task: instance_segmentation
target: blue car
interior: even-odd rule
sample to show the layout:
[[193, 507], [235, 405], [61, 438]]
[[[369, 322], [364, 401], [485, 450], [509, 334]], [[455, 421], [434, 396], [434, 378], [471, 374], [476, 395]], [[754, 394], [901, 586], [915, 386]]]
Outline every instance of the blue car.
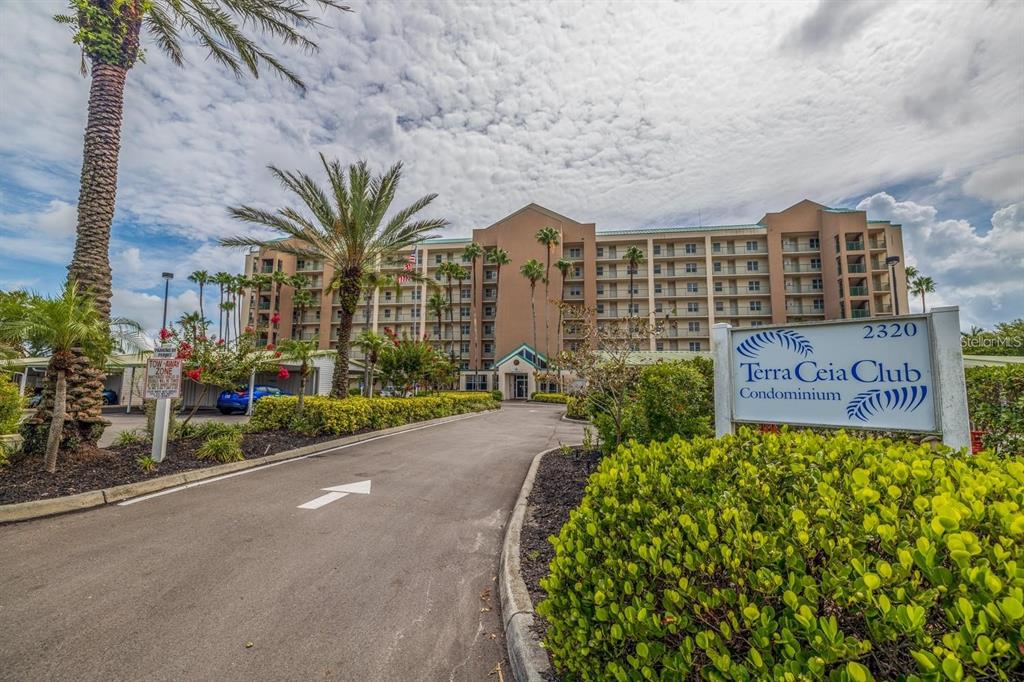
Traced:
[[[235, 412], [243, 413], [247, 410], [248, 402], [248, 388], [244, 388], [236, 390], [227, 390], [220, 393], [217, 402], [217, 408], [221, 413], [226, 415]], [[253, 396], [254, 402], [268, 396], [289, 396], [293, 394], [281, 390], [277, 387], [256, 385]]]

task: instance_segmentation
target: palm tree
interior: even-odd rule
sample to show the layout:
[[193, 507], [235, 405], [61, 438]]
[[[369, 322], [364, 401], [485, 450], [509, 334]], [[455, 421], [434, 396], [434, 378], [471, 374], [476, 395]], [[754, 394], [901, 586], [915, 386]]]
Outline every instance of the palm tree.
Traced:
[[318, 343], [315, 338], [310, 340], [286, 339], [281, 342], [278, 348], [284, 358], [299, 362], [300, 366], [300, 381], [298, 397], [297, 414], [301, 416], [304, 408], [304, 398], [307, 379], [313, 369], [313, 360], [318, 348]]
[[643, 264], [645, 260], [644, 252], [636, 246], [630, 246], [626, 251], [624, 255], [628, 265], [629, 277], [629, 315], [631, 318], [634, 314], [634, 278], [640, 264]]
[[927, 312], [926, 305], [926, 294], [935, 292], [936, 288], [936, 284], [932, 277], [926, 276], [917, 276], [911, 283], [911, 294], [921, 296], [922, 304], [922, 312]]
[[552, 248], [560, 243], [560, 233], [554, 228], [550, 227], [546, 227], [541, 229], [536, 233], [535, 237], [540, 244], [546, 247], [546, 257], [544, 275], [544, 306], [545, 344], [544, 351], [546, 357], [549, 357], [549, 317], [547, 313], [549, 301], [549, 289], [551, 258]]
[[913, 281], [920, 276], [920, 272], [918, 270], [915, 266], [907, 265], [905, 268], [905, 273], [907, 280], [908, 285], [911, 285]]
[[437, 339], [439, 343], [439, 350], [444, 350], [441, 348], [442, 332], [442, 319], [446, 310], [448, 309], [448, 305], [443, 294], [436, 290], [427, 300], [426, 305], [428, 314], [436, 315], [438, 324], [437, 329]]
[[461, 371], [463, 355], [462, 348], [463, 344], [462, 321], [463, 323], [462, 306], [462, 297], [463, 283], [469, 275], [468, 270], [459, 264], [453, 262], [452, 275], [457, 282], [459, 294], [459, 315], [458, 319], [459, 329], [458, 339], [459, 343], [459, 370]]
[[[311, 307], [315, 304], [315, 300], [312, 294], [308, 290], [300, 289], [295, 294], [293, 301], [293, 315], [300, 325], [304, 323], [304, 314], [307, 308]], [[293, 323], [293, 338], [295, 338], [295, 326]]]
[[530, 281], [531, 297], [531, 310], [533, 330], [533, 350], [537, 353], [537, 329], [536, 318], [535, 291], [537, 282], [546, 279], [544, 275], [544, 265], [535, 259], [530, 259], [520, 267], [520, 274]]
[[[475, 283], [476, 262], [484, 253], [483, 248], [475, 242], [472, 242], [465, 247], [463, 254], [463, 260], [469, 261], [470, 265], [469, 272], [469, 276], [471, 295], [471, 312], [470, 316], [471, 328], [470, 336], [471, 340], [471, 344], [479, 344], [480, 333], [476, 323], [476, 297], [477, 289]], [[475, 355], [471, 350], [471, 358]]]
[[77, 358], [86, 357], [96, 366], [102, 366], [113, 346], [109, 331], [109, 323], [89, 295], [81, 291], [74, 279], [69, 279], [58, 296], [53, 298], [33, 297], [25, 309], [25, 315], [12, 323], [18, 326], [22, 338], [38, 339], [50, 349], [51, 357], [48, 371], [55, 374], [53, 405], [44, 457], [45, 469], [54, 474], [68, 410], [68, 374]]
[[[559, 298], [559, 309], [558, 326], [556, 331], [557, 337], [556, 350], [561, 354], [563, 333], [562, 330], [564, 319], [564, 283], [573, 264], [570, 261], [563, 258], [558, 260], [555, 265], [556, 269], [560, 272], [561, 276], [562, 288]], [[560, 384], [561, 370], [559, 366], [558, 374]]]
[[356, 339], [355, 344], [363, 354], [368, 372], [364, 387], [365, 396], [369, 398], [373, 396], [373, 386], [375, 379], [375, 368], [383, 351], [390, 343], [387, 337], [365, 329]]
[[217, 273], [213, 276], [212, 281], [218, 285], [219, 289], [219, 299], [218, 308], [220, 312], [218, 322], [218, 338], [224, 338], [225, 325], [224, 321], [225, 311], [224, 307], [226, 288], [231, 281], [231, 274], [222, 271]]
[[[452, 321], [453, 309], [453, 280], [456, 273], [455, 268], [459, 266], [452, 261], [444, 261], [438, 268], [438, 273], [442, 275], [446, 280], [445, 284], [447, 297], [447, 314], [450, 330]], [[449, 359], [452, 359], [454, 354], [450, 348], [449, 353]]]
[[285, 235], [285, 241], [239, 236], [221, 240], [222, 245], [264, 248], [331, 263], [335, 274], [329, 286], [339, 292], [340, 312], [337, 345], [338, 356], [332, 381], [332, 396], [340, 398], [347, 396], [349, 350], [353, 319], [359, 299], [363, 274], [377, 263], [393, 259], [400, 251], [429, 236], [431, 231], [448, 225], [445, 219], [427, 219], [413, 220], [413, 216], [425, 208], [436, 198], [436, 194], [425, 195], [405, 208], [394, 213], [389, 221], [384, 222], [401, 178], [402, 166], [399, 162], [381, 175], [372, 176], [366, 162], [353, 163], [346, 171], [338, 161], [328, 161], [321, 153], [320, 158], [328, 179], [330, 192], [325, 192], [313, 178], [303, 173], [283, 171], [271, 165], [271, 173], [306, 206], [308, 215], [290, 207], [273, 212], [248, 206], [231, 208], [230, 212], [237, 220], [269, 227]]
[[204, 286], [211, 281], [209, 273], [205, 270], [193, 271], [188, 277], [188, 280], [198, 285], [199, 293], [199, 313], [201, 317], [204, 317]]
[[[126, 79], [129, 72], [142, 57], [143, 34], [178, 67], [185, 64], [184, 44], [197, 42], [211, 58], [238, 75], [248, 72], [257, 77], [262, 68], [278, 74], [301, 88], [302, 80], [244, 30], [255, 25], [258, 33], [312, 53], [318, 46], [303, 33], [319, 27], [321, 9], [349, 10], [334, 0], [201, 0], [73, 0], [74, 14], [54, 17], [60, 23], [68, 25], [82, 51], [81, 71], [85, 74], [87, 59], [92, 68], [85, 133], [75, 245], [68, 276], [89, 294], [102, 317], [110, 318], [112, 281], [109, 253], [111, 225], [115, 209], [118, 167]], [[74, 403], [101, 403], [102, 385], [78, 375], [79, 362], [73, 362], [67, 378], [72, 387], [70, 394]], [[102, 431], [88, 427], [87, 441], [95, 443]]]
[[[496, 265], [496, 270], [495, 283], [496, 289], [500, 287], [500, 273], [503, 265], [508, 265], [512, 262], [506, 250], [501, 248], [496, 248], [487, 252], [486, 257], [487, 262]], [[498, 309], [500, 296], [495, 296], [495, 321], [498, 317]], [[495, 339], [498, 337], [495, 332]]]

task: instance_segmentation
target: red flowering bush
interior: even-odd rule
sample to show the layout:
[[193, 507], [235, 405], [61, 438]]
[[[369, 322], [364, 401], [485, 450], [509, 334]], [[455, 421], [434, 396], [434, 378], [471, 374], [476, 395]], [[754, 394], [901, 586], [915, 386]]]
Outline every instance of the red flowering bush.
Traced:
[[270, 322], [275, 325], [279, 323], [281, 318], [280, 314], [278, 312], [274, 312], [270, 319]]
[[289, 378], [289, 372], [287, 368], [283, 366], [280, 366], [277, 375], [279, 379], [285, 379]]

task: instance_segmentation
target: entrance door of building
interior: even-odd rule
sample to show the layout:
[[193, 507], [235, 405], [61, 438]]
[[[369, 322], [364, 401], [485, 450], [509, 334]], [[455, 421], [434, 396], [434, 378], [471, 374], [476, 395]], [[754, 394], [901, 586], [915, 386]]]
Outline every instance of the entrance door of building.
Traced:
[[524, 374], [514, 374], [514, 398], [517, 400], [525, 400], [529, 398], [529, 390], [528, 375]]

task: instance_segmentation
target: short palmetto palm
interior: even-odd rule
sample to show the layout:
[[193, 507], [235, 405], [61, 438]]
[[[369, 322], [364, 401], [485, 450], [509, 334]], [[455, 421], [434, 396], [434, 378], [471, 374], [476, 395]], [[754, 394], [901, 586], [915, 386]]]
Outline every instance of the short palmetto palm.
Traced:
[[337, 337], [337, 359], [332, 382], [332, 395], [339, 398], [347, 395], [349, 355], [353, 320], [359, 301], [364, 273], [376, 267], [378, 263], [394, 260], [398, 252], [430, 236], [431, 232], [448, 224], [442, 218], [414, 219], [415, 215], [424, 209], [436, 198], [435, 194], [426, 195], [386, 218], [402, 175], [402, 163], [396, 164], [383, 174], [372, 175], [365, 161], [352, 164], [346, 169], [337, 161], [328, 161], [321, 153], [320, 158], [329, 183], [326, 191], [310, 175], [269, 167], [272, 173], [286, 189], [301, 201], [302, 209], [290, 207], [272, 211], [246, 206], [230, 208], [231, 215], [238, 220], [271, 228], [285, 237], [284, 241], [239, 236], [221, 240], [222, 245], [268, 248], [306, 258], [317, 259], [329, 264], [335, 269], [329, 288], [337, 290], [340, 309]]

